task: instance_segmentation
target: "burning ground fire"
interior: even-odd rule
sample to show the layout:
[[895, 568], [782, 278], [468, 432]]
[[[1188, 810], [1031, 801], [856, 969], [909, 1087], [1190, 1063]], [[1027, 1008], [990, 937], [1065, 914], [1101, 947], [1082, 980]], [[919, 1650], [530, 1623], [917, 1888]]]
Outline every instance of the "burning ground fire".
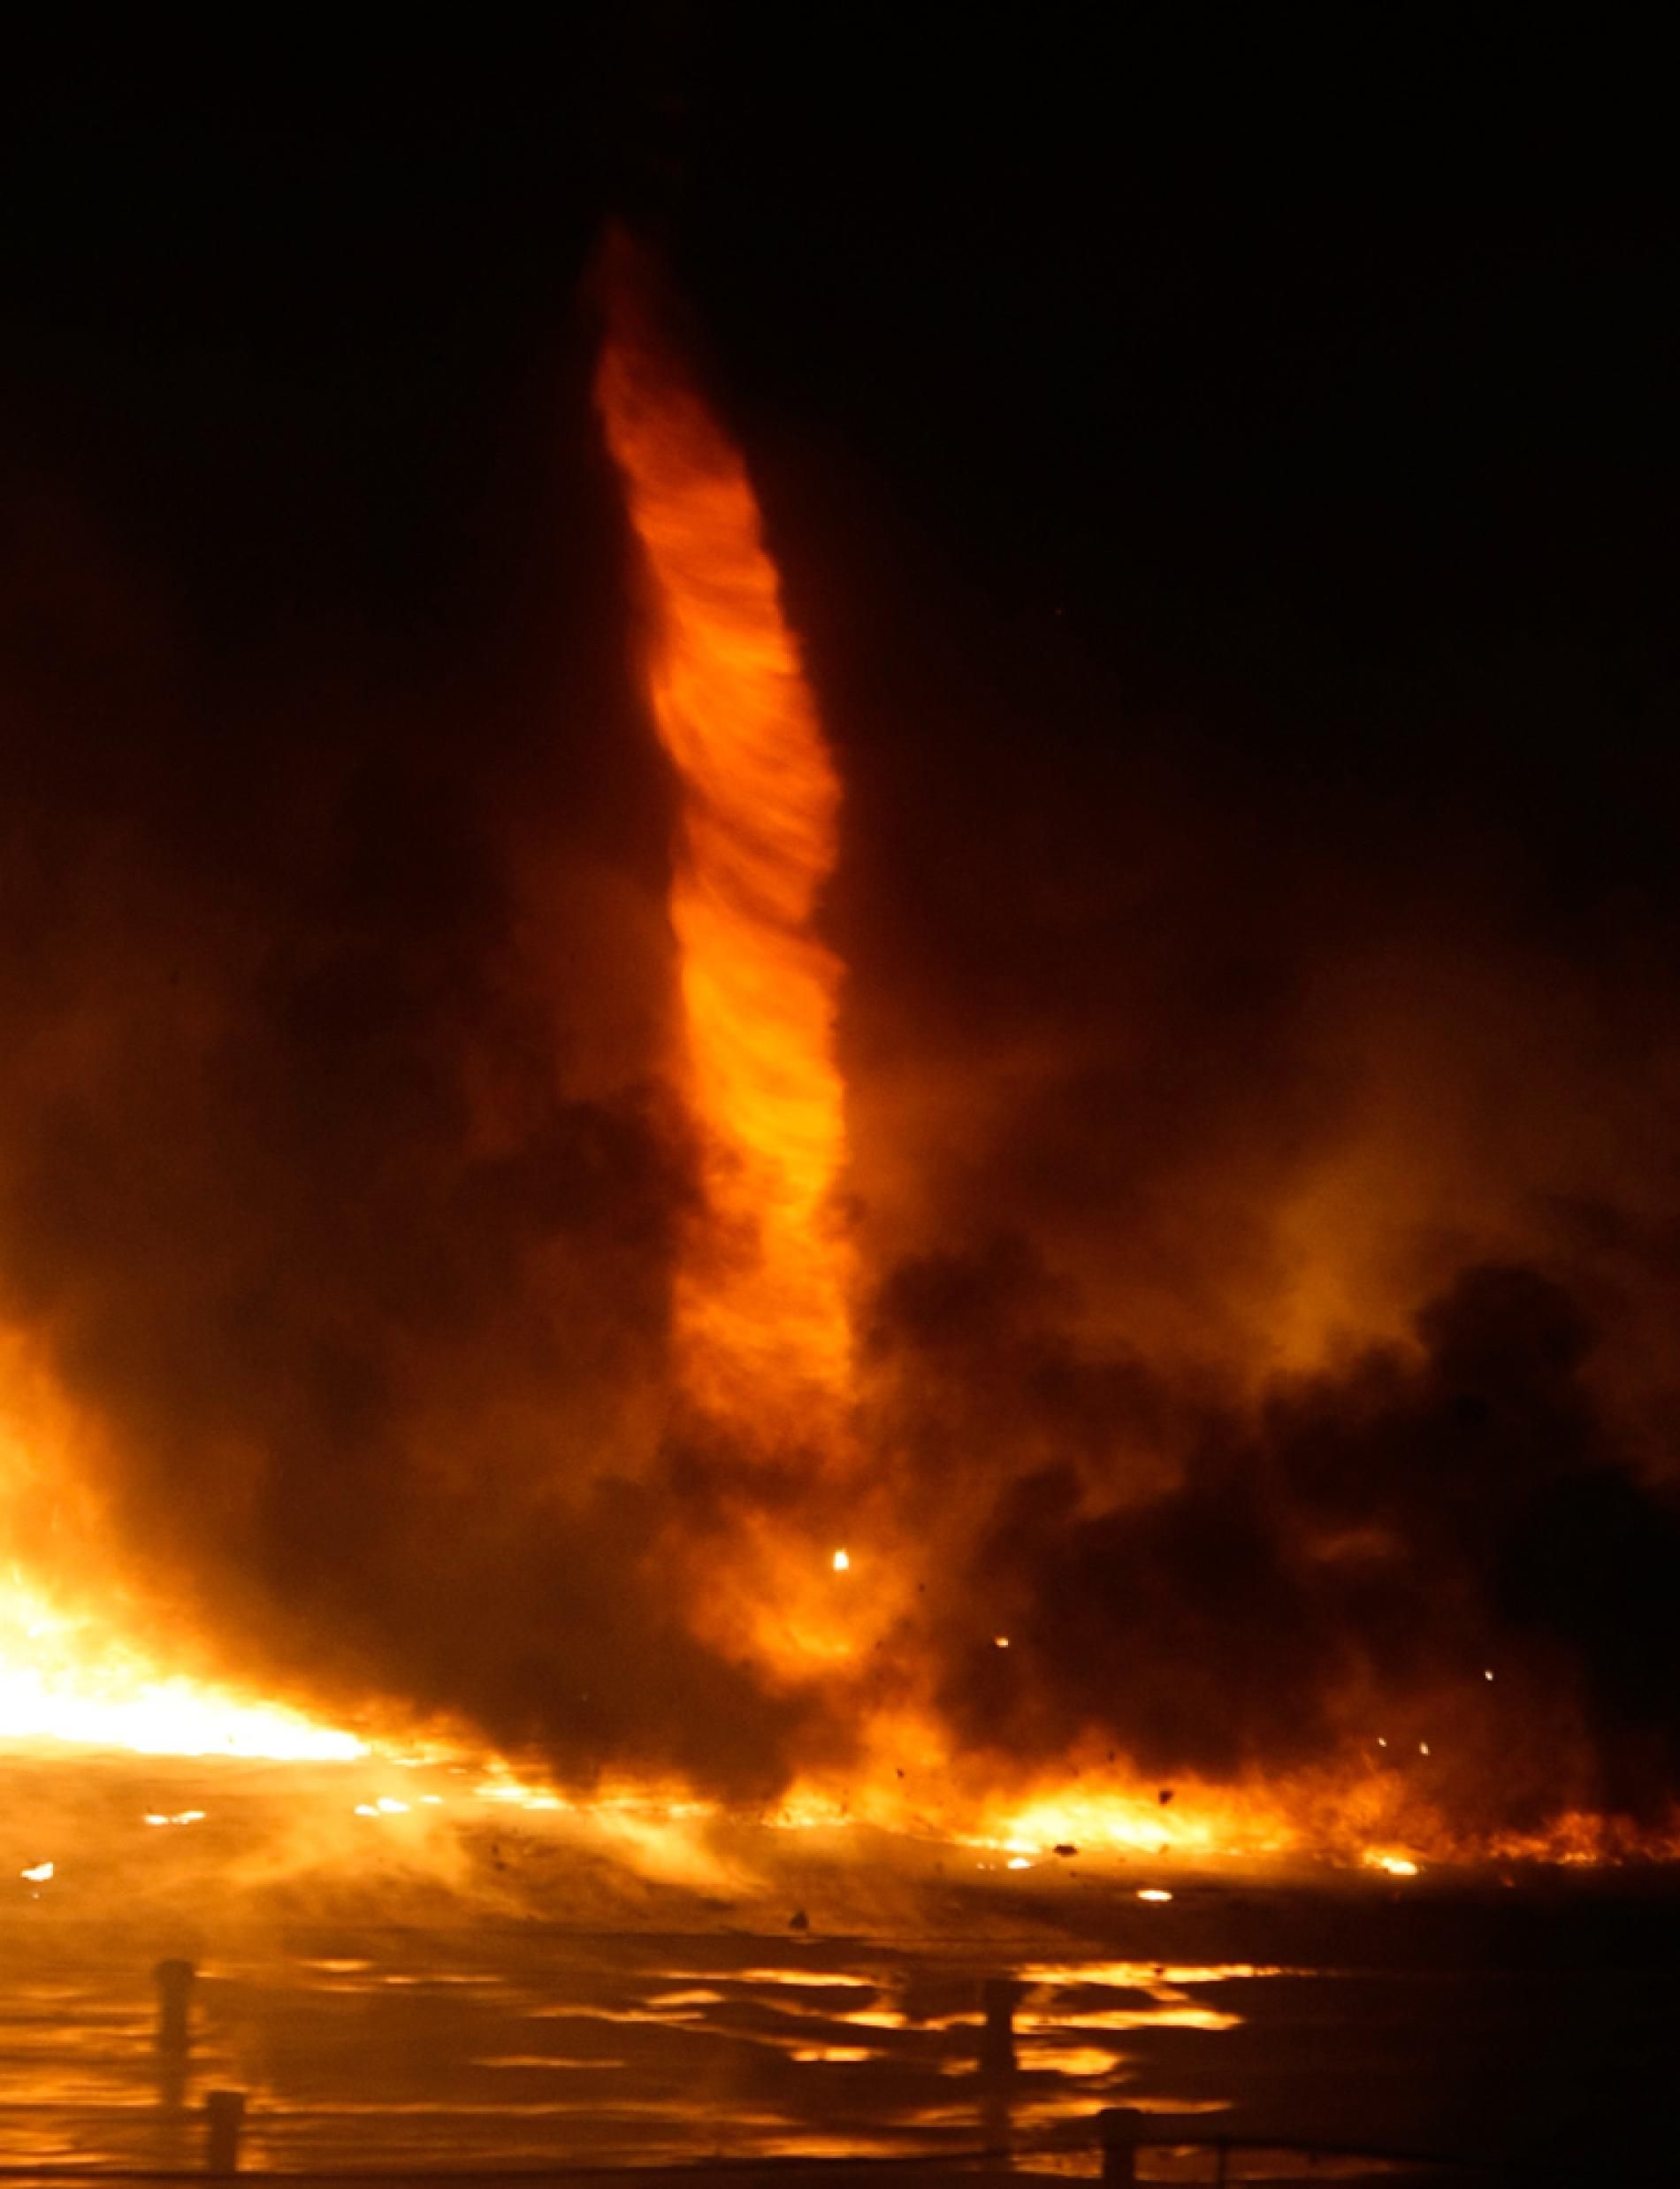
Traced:
[[[754, 1815], [786, 1827], [864, 1825], [964, 1845], [1007, 1872], [1096, 1856], [1180, 1864], [1322, 1854], [1404, 1881], [1435, 1863], [1473, 1859], [1588, 1861], [1680, 1852], [1669, 1827], [1601, 1818], [1566, 1786], [1531, 1829], [1458, 1822], [1450, 1770], [1474, 1749], [1505, 1697], [1470, 1622], [1459, 1686], [1434, 1672], [1446, 1730], [1389, 1724], [1374, 1703], [1338, 1733], [1333, 1761], [1152, 1780], [1073, 1720], [1052, 1764], [1000, 1762], [1009, 1734], [990, 1724], [1048, 1658], [1040, 1603], [999, 1597], [966, 1648], [968, 1711], [989, 1740], [966, 1738], [932, 1675], [921, 1596], [930, 1553], [868, 1454], [877, 1417], [861, 1331], [865, 1282], [848, 1214], [847, 1097], [836, 1037], [844, 969], [821, 930], [822, 897], [840, 860], [840, 778], [790, 626], [745, 463], [667, 342], [653, 273], [622, 236], [606, 253], [607, 328], [595, 396], [640, 563], [645, 697], [679, 799], [668, 913], [676, 956], [681, 1038], [670, 1068], [695, 1139], [698, 1190], [682, 1221], [673, 1284], [671, 1342], [680, 1432], [698, 1447], [727, 1444], [739, 1476], [713, 1529], [716, 1555], [671, 1574], [685, 1627], [790, 1709], [814, 1697], [841, 1733]], [[480, 1774], [472, 1799], [528, 1813], [617, 1815], [631, 1858], [723, 1813], [723, 1801], [632, 1786], [584, 1793], [554, 1785], [527, 1756], [505, 1762], [457, 1722], [385, 1740], [193, 1678], [111, 1622], [65, 1609], [26, 1560], [0, 1599], [0, 1738], [170, 1756], [265, 1758], [319, 1764], [402, 1763], [422, 1749]], [[1389, 1550], [1379, 1528], [1347, 1525], [1313, 1548], [1311, 1581], [1374, 1569]], [[352, 1812], [375, 1827], [445, 1797], [363, 1791]], [[148, 1813], [148, 1825], [187, 1825], [198, 1810]], [[1173, 1550], [1144, 1545], [1151, 1572]], [[21, 1873], [50, 1883], [50, 1864]]]
[[363, 1741], [348, 1733], [315, 1723], [302, 1712], [235, 1695], [157, 1666], [122, 1637], [100, 1633], [93, 1622], [65, 1616], [14, 1578], [0, 1603], [0, 1738], [13, 1741], [53, 1741], [154, 1756], [247, 1757], [319, 1762], [352, 1760], [366, 1752]]

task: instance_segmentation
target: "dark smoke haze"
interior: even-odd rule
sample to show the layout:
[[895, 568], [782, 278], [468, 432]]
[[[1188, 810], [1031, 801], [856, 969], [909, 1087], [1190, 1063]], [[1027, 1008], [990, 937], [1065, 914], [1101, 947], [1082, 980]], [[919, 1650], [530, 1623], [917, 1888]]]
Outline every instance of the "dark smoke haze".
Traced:
[[696, 1170], [665, 1076], [676, 1009], [663, 905], [671, 794], [635, 694], [627, 542], [589, 414], [584, 259], [609, 196], [656, 198], [722, 405], [748, 447], [850, 798], [829, 930], [845, 958], [867, 1427], [881, 1497], [924, 1563], [927, 1607], [892, 1647], [998, 1778], [1107, 1741], [1148, 1774], [1232, 1778], [1403, 1745], [1424, 1787], [1470, 1823], [1530, 1825], [1579, 1804], [1653, 1821], [1680, 1785], [1680, 1187], [1674, 1154], [1680, 965], [1667, 596], [1653, 578], [1675, 486], [1658, 463], [1657, 254], [1633, 179], [1601, 174], [1596, 196], [1518, 128], [1483, 162], [1484, 113], [1443, 117], [1429, 190], [1368, 107], [1321, 131], [1197, 134], [1184, 115], [1070, 116], [1069, 57], [967, 54], [968, 98], [935, 101], [943, 57], [906, 46], [897, 92], [836, 42], [831, 103], [797, 100], [727, 28], [694, 43], [666, 161], [602, 54], [415, 61], [308, 111], [275, 93], [53, 77], [25, 134], [0, 439], [0, 726], [6, 787], [0, 884], [0, 1309], [85, 1425], [58, 1500], [6, 1499], [20, 1549], [78, 1567], [80, 1482], [137, 1596], [224, 1666], [347, 1711], [373, 1696], [468, 1722], [574, 1780], [644, 1769], [755, 1798], [851, 1737], [844, 1695], [774, 1695], [686, 1632], [683, 1594], [752, 1481], [716, 1443], [673, 1435], [667, 1343], [670, 1272]]

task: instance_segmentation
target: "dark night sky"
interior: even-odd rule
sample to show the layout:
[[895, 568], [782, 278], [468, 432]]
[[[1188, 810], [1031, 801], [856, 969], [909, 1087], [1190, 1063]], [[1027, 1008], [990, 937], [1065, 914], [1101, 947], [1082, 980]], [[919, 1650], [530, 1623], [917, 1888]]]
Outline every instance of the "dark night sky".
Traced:
[[[842, 1035], [851, 1084], [885, 1439], [912, 1512], [966, 1438], [960, 1574], [933, 1620], [952, 1721], [1051, 1749], [1103, 1718], [1161, 1769], [1330, 1741], [1349, 1664], [1391, 1692], [1431, 1691], [1512, 1620], [1564, 1654], [1615, 1804], [1673, 1784], [1680, 1734], [1647, 1669], [1673, 1660], [1671, 1457], [1680, 1249], [1673, 635], [1674, 189], [1647, 56], [1396, 22], [1329, 31], [1048, 9], [981, 31], [970, 13], [639, 9], [586, 27], [221, 52], [148, 36], [21, 57], [6, 88], [0, 407], [0, 683], [10, 785], [0, 1290], [126, 1454], [106, 1463], [118, 1527], [261, 1657], [460, 1706], [586, 1769], [614, 1753], [690, 1756], [685, 1726], [729, 1724], [704, 1765], [735, 1785], [772, 1782], [798, 1711], [661, 1628], [638, 1563], [668, 1509], [630, 1465], [532, 1549], [546, 1484], [638, 1443], [685, 1158], [648, 1086], [669, 1002], [660, 908], [669, 801], [624, 676], [623, 540], [589, 417], [585, 267], [606, 215], [625, 210], [660, 240], [690, 301], [713, 393], [746, 447], [849, 790], [847, 847], [829, 917], [854, 977]], [[1185, 1619], [1209, 1683], [1105, 1702], [1074, 1675], [1144, 1644], [1103, 1608], [1138, 1561], [1186, 1585], [1241, 1565], [1256, 1595]], [[969, 1584], [1096, 1608], [1037, 1640], [1042, 1692], [997, 1698], [965, 1657]], [[1229, 1412], [1307, 1325], [1340, 1314], [1355, 1336], [1422, 1347], [1350, 1367], [1241, 1432]], [[1380, 1524], [1406, 1568], [1338, 1594], [1287, 1546]], [[1254, 1694], [1230, 1675], [1257, 1627], [1280, 1638]], [[416, 1574], [445, 1591], [465, 1654], [415, 1608]], [[1591, 1541], [1587, 1568], [1550, 1561], [1548, 1528]], [[498, 1467], [502, 1517], [470, 1503], [475, 1468]], [[1026, 1478], [1046, 1532], [1004, 1527]], [[589, 1692], [554, 1692], [559, 1661], [599, 1666]]]
[[509, 573], [485, 522], [498, 491], [518, 504], [583, 257], [608, 206], [648, 212], [670, 244], [714, 345], [719, 391], [767, 461], [789, 440], [860, 467], [883, 507], [971, 592], [984, 621], [1058, 614], [1142, 702], [1189, 703], [1335, 775], [1379, 770], [1386, 792], [1423, 772], [1472, 777], [1494, 746], [1521, 806], [1633, 804], [1587, 766], [1568, 708], [1591, 708], [1600, 762], [1638, 766], [1664, 701], [1673, 314], [1666, 154], [1631, 52], [1433, 46], [1415, 30], [1292, 39], [1206, 22], [1105, 24], [1077, 9], [983, 32], [943, 11], [770, 22], [757, 10], [644, 9], [591, 31], [239, 57], [135, 41], [19, 68], [11, 91], [6, 232], [13, 440], [47, 432], [234, 610], [349, 588], [361, 613], [425, 624], [459, 591], [481, 608]]

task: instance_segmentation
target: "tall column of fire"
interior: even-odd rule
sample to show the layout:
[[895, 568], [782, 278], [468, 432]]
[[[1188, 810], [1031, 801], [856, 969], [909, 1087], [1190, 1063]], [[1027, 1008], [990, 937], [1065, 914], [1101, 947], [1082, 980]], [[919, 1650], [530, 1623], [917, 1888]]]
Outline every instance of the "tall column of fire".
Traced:
[[840, 1403], [849, 1379], [848, 1256], [830, 1205], [844, 1150], [843, 1091], [833, 1038], [840, 963], [813, 931], [813, 910], [836, 861], [839, 785], [762, 538], [760, 512], [741, 457], [660, 338], [634, 246], [619, 237], [608, 249], [607, 330], [597, 380], [597, 400], [652, 586], [645, 667], [654, 721], [681, 789], [681, 827], [669, 903], [679, 959], [688, 1102], [702, 1137], [706, 1219], [685, 1250], [675, 1300], [680, 1374], [689, 1396], [710, 1412], [770, 1435], [809, 1434]]

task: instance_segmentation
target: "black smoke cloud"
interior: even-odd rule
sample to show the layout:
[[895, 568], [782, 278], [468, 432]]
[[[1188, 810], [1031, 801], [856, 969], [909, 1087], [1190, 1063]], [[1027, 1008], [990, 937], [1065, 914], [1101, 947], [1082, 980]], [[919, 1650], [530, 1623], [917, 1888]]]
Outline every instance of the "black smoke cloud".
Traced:
[[[1655, 1825], [1667, 1820], [1680, 1778], [1680, 1727], [1673, 1675], [1680, 1651], [1680, 1499], [1672, 1485], [1646, 1480], [1585, 1378], [1597, 1336], [1578, 1304], [1557, 1280], [1523, 1266], [1477, 1265], [1421, 1310], [1411, 1343], [1366, 1350], [1337, 1373], [1302, 1379], [1252, 1410], [1139, 1397], [1150, 1381], [1140, 1365], [1078, 1363], [1035, 1315], [1015, 1256], [994, 1251], [980, 1263], [902, 1269], [890, 1285], [877, 1343], [906, 1381], [959, 1366], [996, 1397], [1006, 1387], [1015, 1423], [1036, 1414], [1035, 1443], [1068, 1456], [1023, 1466], [972, 1519], [970, 1558], [933, 1615], [942, 1706], [965, 1745], [1014, 1772], [1108, 1747], [1145, 1775], [1241, 1784], [1353, 1757], [1397, 1768], [1465, 1827], [1533, 1829], [1574, 1808]], [[1177, 1444], [1178, 1473], [1170, 1489], [1140, 1491], [1135, 1473], [1093, 1461], [1080, 1420], [1096, 1396], [1104, 1429]]]
[[1046, 1777], [1111, 1751], [1146, 1775], [1241, 1782], [1325, 1765], [1386, 1771], [1401, 1795], [1481, 1831], [1528, 1830], [1577, 1808], [1653, 1825], [1676, 1795], [1676, 1587], [1671, 1026], [1677, 983], [1672, 895], [1646, 878], [1630, 891], [1612, 812], [1630, 754], [1613, 727], [1520, 762], [1526, 685], [1478, 717], [1465, 753], [1443, 754], [1421, 715], [1415, 746], [1329, 776], [1302, 771], [1311, 748], [1233, 711], [1134, 708], [1080, 646], [1038, 625], [993, 640], [983, 670], [950, 666], [925, 748], [902, 753], [888, 731], [901, 630], [833, 658], [857, 731], [851, 770], [867, 871], [836, 899], [855, 974], [851, 1031], [859, 1191], [878, 1281], [865, 1325], [877, 1431], [915, 1542], [942, 1543], [901, 1654], [934, 1661], [939, 1705], [980, 1775]]
[[[842, 752], [851, 834], [830, 915], [853, 981], [844, 1027], [859, 1221], [874, 1288], [863, 1318], [873, 1431], [930, 1605], [901, 1650], [935, 1657], [944, 1708], [998, 1773], [1110, 1744], [1147, 1769], [1224, 1776], [1403, 1746], [1422, 1793], [1481, 1821], [1528, 1823], [1579, 1802], [1649, 1820], [1675, 1793], [1675, 1014], [1680, 997], [1669, 631], [1652, 587], [1675, 485], [1659, 394], [1674, 294], [1646, 216], [1647, 139], [1559, 151], [1534, 136], [1539, 111], [1383, 73], [1394, 103], [1350, 76], [1332, 111], [1294, 112], [1275, 51], [1264, 100], [1222, 96], [1238, 53], [1175, 79], [1152, 50], [1083, 105], [1063, 56], [1017, 54], [1008, 97], [973, 52], [928, 150], [934, 57], [911, 45], [877, 160], [847, 168], [792, 114], [764, 119], [723, 67], [710, 88], [740, 134], [702, 166], [688, 244], [756, 450], [790, 593]], [[784, 187], [753, 192], [767, 143]]]

